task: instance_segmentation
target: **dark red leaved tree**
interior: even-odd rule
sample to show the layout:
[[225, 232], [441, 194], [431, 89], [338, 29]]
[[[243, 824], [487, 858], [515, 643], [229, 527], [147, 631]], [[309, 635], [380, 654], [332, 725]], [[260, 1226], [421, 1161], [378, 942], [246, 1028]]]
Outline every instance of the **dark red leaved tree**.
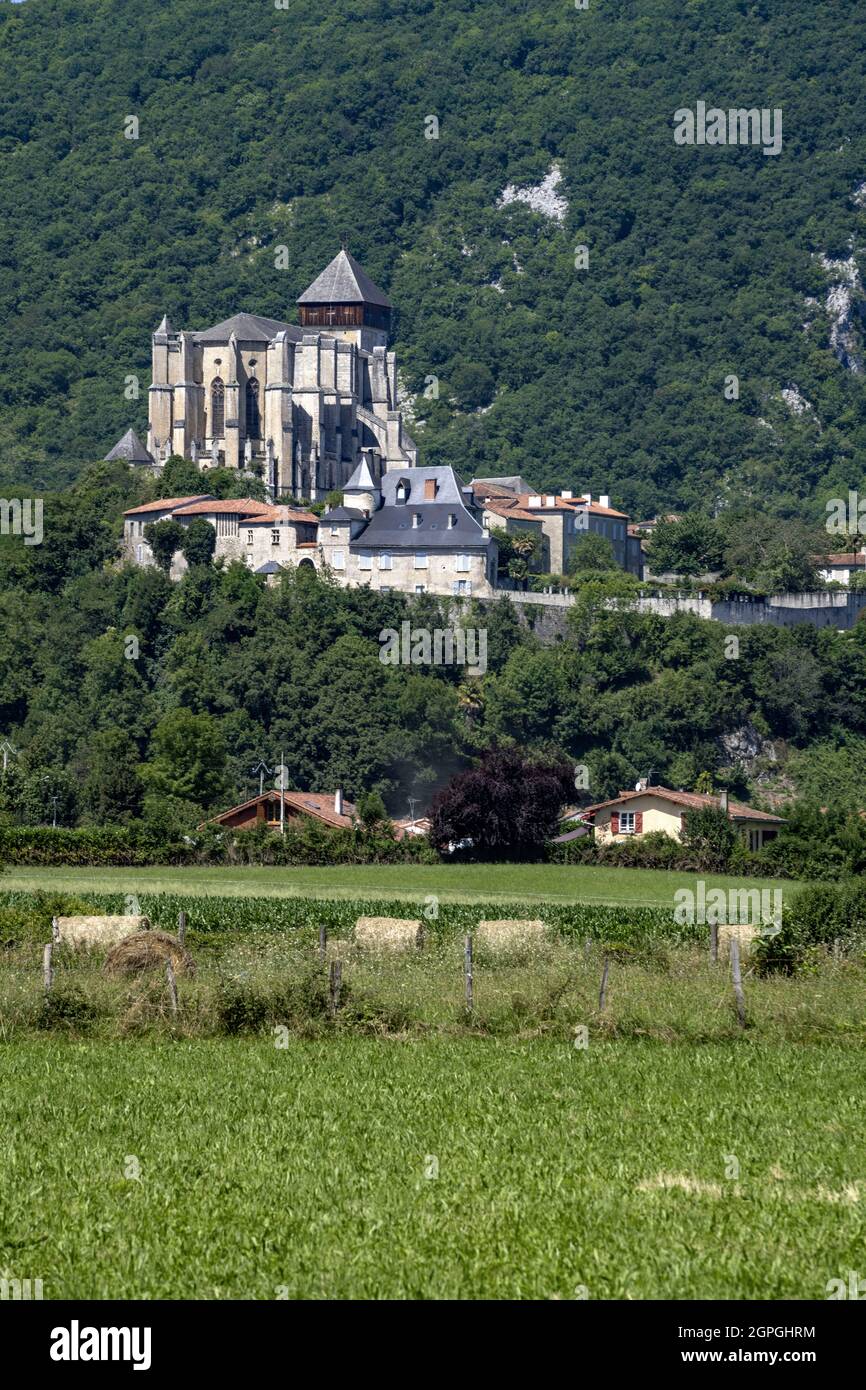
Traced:
[[569, 763], [534, 760], [515, 748], [493, 747], [483, 755], [479, 766], [458, 774], [434, 797], [431, 807], [430, 842], [441, 851], [471, 840], [471, 846], [462, 846], [474, 857], [484, 859], [512, 859], [533, 857], [555, 832], [562, 809], [574, 797], [573, 768]]

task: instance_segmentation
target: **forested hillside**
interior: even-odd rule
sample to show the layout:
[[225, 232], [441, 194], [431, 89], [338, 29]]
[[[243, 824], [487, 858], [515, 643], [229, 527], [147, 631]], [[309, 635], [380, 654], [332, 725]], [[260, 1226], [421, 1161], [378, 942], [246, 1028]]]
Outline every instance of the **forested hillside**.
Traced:
[[[397, 305], [396, 337], [406, 390], [416, 395], [436, 376], [441, 396], [416, 402], [422, 462], [456, 464], [465, 475], [521, 471], [537, 486], [560, 484], [609, 492], [635, 514], [751, 497], [785, 514], [820, 520], [826, 499], [863, 484], [866, 435], [857, 260], [866, 222], [863, 6], [852, 0], [817, 6], [804, 0], [590, 0], [585, 12], [562, 0], [362, 0], [341, 8], [326, 0], [243, 0], [33, 0], [0, 6], [0, 484], [45, 488], [68, 482], [86, 461], [101, 457], [130, 424], [145, 430], [150, 333], [165, 312], [177, 326], [203, 327], [241, 309], [294, 318], [294, 300], [348, 235], [350, 248]], [[784, 140], [777, 158], [758, 148], [675, 146], [673, 113], [700, 100], [726, 107], [782, 108]], [[501, 198], [504, 188], [538, 185], [559, 168], [545, 211]], [[728, 375], [740, 378], [739, 400], [724, 399]], [[142, 382], [138, 401], [124, 397], [128, 375]], [[277, 246], [288, 247], [288, 269], [275, 268]], [[125, 139], [129, 116], [138, 117], [138, 139]]]
[[712, 777], [741, 795], [803, 792], [814, 805], [861, 807], [866, 745], [866, 621], [847, 633], [809, 628], [740, 628], [738, 656], [732, 660], [724, 626], [683, 615], [671, 619], [607, 610], [605, 577], [585, 579], [564, 642], [543, 647], [519, 624], [510, 602], [470, 606], [463, 621], [487, 633], [487, 674], [471, 677], [461, 665], [383, 665], [381, 633], [406, 621], [428, 630], [447, 626], [447, 614], [433, 597], [341, 588], [309, 572], [288, 570], [273, 590], [245, 566], [197, 564], [174, 586], [161, 570], [116, 563], [120, 511], [135, 501], [142, 481], [120, 463], [88, 467], [70, 494], [49, 498], [44, 527], [56, 543], [27, 547], [14, 535], [0, 540], [0, 732], [17, 750], [0, 782], [0, 823], [78, 822], [116, 824], [144, 815], [149, 822], [190, 828], [205, 810], [231, 804], [259, 789], [254, 765], [285, 760], [293, 787], [329, 791], [341, 786], [350, 800], [376, 790], [396, 815], [408, 813], [410, 795], [426, 806], [434, 789], [496, 742], [571, 759], [588, 767], [584, 800], [610, 796], [651, 771], [656, 782], [690, 789]]

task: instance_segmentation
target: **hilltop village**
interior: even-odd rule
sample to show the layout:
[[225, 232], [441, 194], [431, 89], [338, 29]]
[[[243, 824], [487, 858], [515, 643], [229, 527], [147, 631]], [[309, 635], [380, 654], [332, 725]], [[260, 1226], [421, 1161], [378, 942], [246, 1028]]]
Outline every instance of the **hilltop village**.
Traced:
[[[205, 331], [175, 331], [165, 316], [153, 335], [147, 445], [130, 430], [107, 455], [159, 476], [172, 455], [195, 462], [203, 478], [200, 494], [158, 499], [124, 513], [124, 554], [137, 565], [155, 563], [145, 530], [150, 524], [171, 520], [186, 528], [198, 517], [212, 524], [216, 535], [215, 557], [242, 561], [269, 579], [284, 567], [303, 565], [329, 570], [342, 584], [442, 595], [490, 596], [499, 585], [497, 533], [530, 541], [537, 570], [566, 573], [574, 545], [590, 531], [608, 540], [618, 567], [642, 577], [641, 543], [627, 516], [611, 506], [609, 496], [534, 493], [519, 476], [462, 480], [451, 467], [417, 467], [417, 452], [397, 400], [397, 355], [387, 347], [392, 305], [344, 248], [298, 299], [300, 326], [242, 312]], [[207, 472], [226, 467], [265, 480], [268, 503], [249, 498], [221, 500], [207, 492]], [[308, 506], [337, 492], [343, 500], [319, 515]], [[177, 579], [187, 566], [179, 549], [170, 570]], [[287, 494], [304, 504], [276, 502]]]

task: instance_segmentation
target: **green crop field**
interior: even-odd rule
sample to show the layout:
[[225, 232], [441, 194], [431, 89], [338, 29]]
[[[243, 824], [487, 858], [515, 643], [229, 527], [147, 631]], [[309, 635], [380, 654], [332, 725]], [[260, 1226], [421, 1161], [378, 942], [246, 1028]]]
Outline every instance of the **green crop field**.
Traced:
[[[525, 899], [446, 901], [426, 925], [424, 949], [403, 954], [363, 950], [352, 937], [356, 914], [411, 913], [418, 899], [340, 897], [259, 894], [214, 896], [181, 875], [140, 887], [141, 906], [164, 932], [186, 911], [193, 974], [178, 965], [176, 1009], [163, 969], [116, 974], [104, 952], [55, 947], [51, 990], [43, 988], [43, 950], [53, 913], [120, 911], [138, 883], [100, 872], [77, 900], [2, 884], [0, 917], [0, 1278], [42, 1280], [44, 1298], [815, 1299], [862, 1264], [862, 1211], [866, 1196], [866, 963], [862, 922], [809, 939], [794, 970], [762, 968], [760, 948], [744, 959], [745, 1018], [736, 1015], [727, 960], [710, 961], [704, 926], [681, 927], [647, 895], [619, 904], [559, 901], [546, 905], [547, 938], [498, 952], [476, 941], [471, 1011], [465, 993], [464, 938], [482, 916], [538, 916]], [[322, 925], [327, 953], [342, 964], [341, 995], [335, 1001], [319, 946]], [[481, 877], [488, 894], [503, 882]]]
[[582, 1051], [559, 1041], [474, 1040], [391, 1041], [349, 1038], [337, 1042], [293, 1042], [283, 1051], [267, 1040], [120, 1044], [27, 1041], [3, 1053], [0, 1265], [8, 1276], [42, 1278], [45, 1298], [691, 1298], [824, 1299], [827, 1281], [862, 1267], [862, 1202], [866, 1196], [866, 1063], [850, 1047], [741, 1044], [673, 1048], [651, 1042], [597, 1043]]
[[0, 890], [49, 890], [126, 893], [140, 892], [230, 896], [296, 896], [353, 899], [370, 898], [422, 899], [433, 894], [445, 902], [502, 901], [643, 905], [673, 908], [675, 889], [694, 885], [699, 877], [709, 886], [782, 888], [787, 896], [797, 890], [792, 881], [747, 879], [672, 871], [536, 864], [472, 865], [374, 865], [326, 867], [288, 867], [8, 868], [0, 880]]

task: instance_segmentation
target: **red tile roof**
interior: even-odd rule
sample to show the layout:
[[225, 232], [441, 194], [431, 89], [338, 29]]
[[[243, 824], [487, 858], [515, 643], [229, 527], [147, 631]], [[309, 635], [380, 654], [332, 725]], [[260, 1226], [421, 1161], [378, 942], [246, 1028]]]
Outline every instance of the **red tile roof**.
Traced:
[[[343, 814], [339, 815], [334, 811], [334, 795], [308, 792], [287, 792], [282, 794], [287, 807], [337, 828], [352, 828], [355, 805], [344, 798], [343, 803]], [[250, 808], [263, 801], [274, 799], [279, 802], [280, 791], [273, 790], [253, 797], [210, 818], [208, 824], [221, 823], [240, 811]]]
[[[555, 496], [555, 505], [551, 507], [547, 506], [544, 499], [553, 494], [534, 493], [519, 495], [518, 502], [520, 507], [530, 512], [533, 518], [537, 518], [541, 514], [557, 511], [568, 511], [588, 509], [590, 513], [627, 519], [627, 514], [608, 507], [603, 507], [599, 504], [594, 502], [587, 504], [582, 497], [563, 498], [559, 495]], [[530, 496], [542, 496], [542, 505], [530, 509], [529, 502]]]
[[191, 504], [179, 506], [175, 509], [184, 516], [209, 514], [230, 515], [255, 515], [269, 512], [271, 507], [254, 499], [247, 498], [243, 499], [215, 499], [200, 501], [193, 500]]
[[511, 503], [504, 500], [498, 501], [487, 500], [483, 505], [483, 509], [506, 519], [514, 519], [536, 521], [540, 519], [537, 514], [521, 508], [516, 499]]
[[855, 567], [866, 567], [866, 555], [862, 552], [851, 552], [847, 553], [833, 553], [812, 558], [818, 565], [854, 568]]
[[250, 519], [251, 524], [270, 523], [282, 521], [287, 521], [291, 523], [305, 523], [317, 525], [319, 520], [315, 514], [286, 506], [273, 506], [264, 511], [255, 513]]
[[[617, 797], [586, 808], [585, 814], [589, 816], [605, 808], [627, 802], [639, 797], [652, 796], [683, 806], [689, 809], [721, 808], [720, 797], [703, 794], [676, 791], [660, 786], [651, 786], [641, 791], [635, 790], [620, 793]], [[752, 819], [783, 824], [783, 818], [756, 809], [729, 799], [728, 810], [731, 819]]]
[[128, 509], [124, 512], [124, 516], [129, 516], [156, 510], [170, 510], [206, 499], [208, 494], [198, 494], [193, 496], [160, 499]]

